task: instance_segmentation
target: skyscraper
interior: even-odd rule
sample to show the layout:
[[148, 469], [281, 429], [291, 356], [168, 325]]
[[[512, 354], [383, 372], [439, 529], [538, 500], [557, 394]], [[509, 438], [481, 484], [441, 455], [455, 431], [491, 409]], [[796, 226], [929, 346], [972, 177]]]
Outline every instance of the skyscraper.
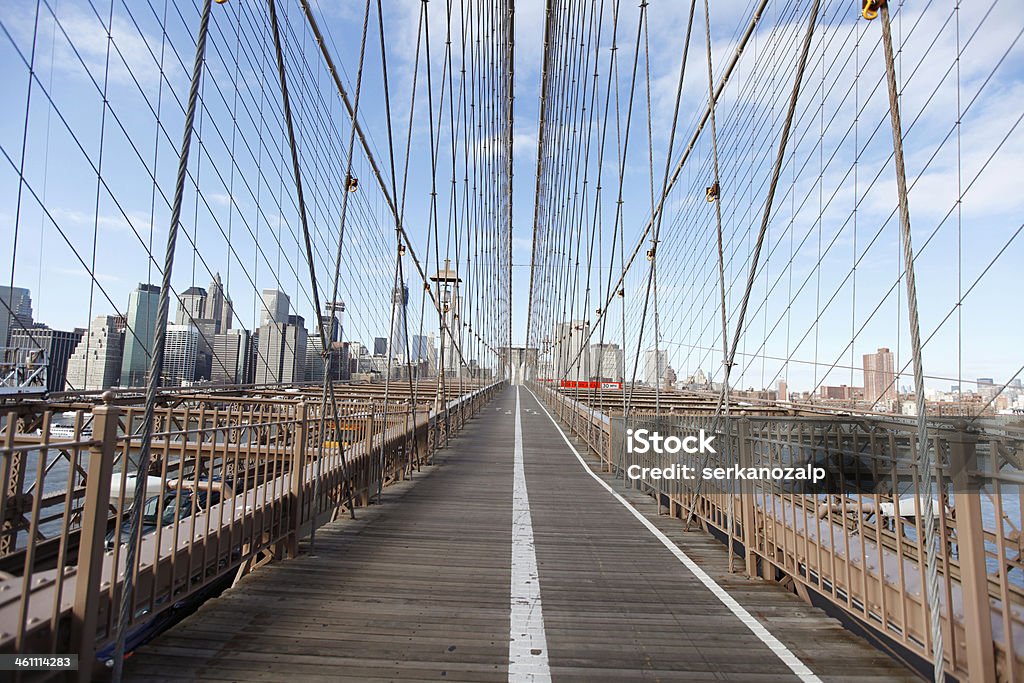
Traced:
[[231, 301], [226, 295], [218, 272], [214, 277], [207, 291], [207, 297], [204, 317], [215, 321], [215, 334], [224, 333], [231, 329], [233, 313]]
[[214, 335], [213, 340], [213, 359], [210, 380], [215, 383], [238, 384], [246, 383], [248, 380], [251, 351], [250, 349], [251, 337], [248, 331], [243, 329], [233, 329]]
[[894, 356], [888, 348], [883, 347], [878, 349], [876, 353], [863, 355], [864, 392], [865, 400], [871, 403], [882, 404], [886, 407], [897, 398], [897, 390], [894, 369]]
[[194, 325], [168, 325], [166, 330], [165, 351], [162, 368], [162, 384], [166, 386], [178, 386], [191, 384], [195, 376], [196, 360], [199, 334]]
[[387, 348], [388, 340], [383, 337], [375, 337], [374, 342], [373, 356], [386, 356], [387, 352]]
[[28, 329], [18, 328], [11, 330], [9, 346], [14, 347], [32, 349], [41, 348], [45, 353], [47, 368], [47, 390], [53, 392], [64, 391], [65, 387], [68, 361], [83, 336], [84, 330], [80, 329], [72, 332], [49, 329], [46, 325], [35, 324]]
[[97, 316], [91, 323], [86, 335], [80, 341], [68, 361], [66, 377], [66, 389], [70, 391], [103, 390], [116, 385], [122, 368], [122, 349], [124, 342], [124, 333], [118, 329], [117, 316]]
[[24, 288], [5, 286], [0, 286], [0, 346], [7, 346], [12, 329], [30, 329], [33, 323], [30, 291]]
[[343, 318], [346, 308], [344, 301], [327, 302], [324, 306], [325, 308], [324, 314], [325, 336], [328, 342], [339, 342], [343, 341]]
[[589, 345], [590, 362], [590, 377], [598, 381], [622, 381], [624, 370], [624, 354], [618, 344], [603, 343]]
[[175, 321], [177, 325], [186, 325], [195, 324], [201, 319], [205, 318], [205, 312], [207, 300], [207, 294], [206, 290], [195, 286], [187, 288], [181, 295]]
[[306, 372], [307, 334], [302, 316], [287, 316], [286, 322], [269, 322], [260, 328], [258, 354], [255, 378], [257, 384], [295, 383], [304, 381]]
[[665, 379], [668, 368], [667, 351], [650, 349], [645, 352], [645, 383], [650, 386], [655, 386], [659, 384]]
[[265, 326], [268, 322], [287, 323], [290, 308], [290, 297], [285, 293], [275, 289], [263, 289], [261, 297], [260, 327]]
[[450, 259], [445, 259], [444, 268], [439, 270], [431, 279], [436, 283], [440, 294], [440, 302], [442, 306], [444, 325], [441, 330], [441, 361], [444, 367], [440, 368], [447, 375], [458, 375], [460, 371], [461, 359], [460, 351], [461, 347], [462, 330], [460, 286], [461, 282], [456, 270], [451, 268]]
[[572, 320], [572, 321], [557, 323], [554, 330], [552, 344], [553, 365], [555, 378], [573, 381], [586, 381], [590, 375], [590, 355], [584, 352], [584, 344], [589, 332], [589, 322], [584, 320]]
[[408, 296], [409, 292], [407, 284], [403, 283], [395, 286], [392, 295], [392, 303], [391, 326], [388, 343], [387, 356], [396, 359], [403, 364], [406, 360], [407, 310]]
[[139, 387], [145, 384], [155, 332], [155, 328], [160, 290], [158, 286], [140, 283], [130, 295], [126, 319], [126, 329], [121, 371], [121, 387]]

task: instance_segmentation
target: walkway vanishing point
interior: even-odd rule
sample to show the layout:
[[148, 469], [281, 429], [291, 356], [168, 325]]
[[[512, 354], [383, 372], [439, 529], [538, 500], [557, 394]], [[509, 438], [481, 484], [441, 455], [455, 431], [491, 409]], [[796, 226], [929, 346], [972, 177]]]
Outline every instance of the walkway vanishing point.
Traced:
[[315, 553], [263, 567], [134, 654], [125, 667], [127, 680], [302, 681], [715, 681], [896, 681], [916, 679], [908, 670], [779, 586], [726, 571], [725, 548], [703, 530], [684, 532], [681, 520], [658, 514], [653, 500], [600, 473], [585, 447], [570, 440], [527, 387], [505, 388], [420, 474], [384, 489], [382, 504], [358, 509], [356, 520], [342, 519], [325, 526], [316, 537]]

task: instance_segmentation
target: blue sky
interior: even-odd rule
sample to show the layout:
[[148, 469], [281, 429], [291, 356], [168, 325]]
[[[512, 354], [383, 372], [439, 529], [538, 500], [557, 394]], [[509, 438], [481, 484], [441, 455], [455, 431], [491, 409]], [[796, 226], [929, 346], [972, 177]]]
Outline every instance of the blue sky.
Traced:
[[[0, 259], [4, 281], [31, 288], [37, 319], [62, 328], [87, 325], [89, 316], [123, 310], [134, 285], [159, 278], [147, 251], [162, 259], [198, 13], [197, 4], [152, 0], [141, 3], [59, 1], [1, 9], [0, 60], [6, 75], [0, 90], [9, 105], [0, 119]], [[929, 386], [948, 388], [948, 377], [1008, 379], [1020, 367], [1023, 326], [1013, 296], [1020, 291], [1024, 195], [1018, 190], [1024, 150], [1019, 118], [1024, 109], [1023, 7], [1003, 0], [955, 9], [954, 2], [909, 5], [895, 17], [918, 281]], [[847, 3], [825, 2], [794, 134], [742, 345], [743, 387], [788, 377], [792, 387], [859, 382], [860, 355], [883, 345], [898, 351], [900, 366], [909, 361], [889, 130], [876, 23], [860, 22]], [[179, 292], [220, 272], [246, 328], [258, 317], [254, 294], [263, 287], [281, 287], [308, 320], [312, 313], [263, 3], [233, 1], [215, 8], [203, 94], [173, 282]], [[718, 107], [720, 141], [730, 314], [734, 316], [746, 274], [798, 41], [808, 2], [770, 6]], [[668, 202], [659, 256], [661, 340], [678, 372], [719, 371], [713, 215], [702, 197], [709, 173], [710, 139], [701, 135]], [[337, 230], [339, 172], [349, 134], [344, 113], [295, 2], [281, 3], [320, 282], [329, 282]], [[405, 179], [405, 223], [427, 270], [437, 269], [431, 232], [429, 129], [424, 64], [414, 71], [421, 2], [394, 0], [383, 3], [399, 194]], [[394, 228], [363, 154], [356, 154], [355, 171], [363, 189], [352, 196], [342, 272], [342, 296], [349, 304], [349, 335], [366, 343], [385, 334], [394, 255]], [[519, 266], [530, 263], [544, 5], [530, 1], [516, 4], [513, 261]], [[650, 5], [651, 126], [657, 185], [664, 165], [687, 6], [668, 2]], [[318, 16], [349, 92], [354, 92], [363, 2], [318, 5]], [[624, 220], [627, 248], [634, 245], [650, 214], [646, 119], [639, 119], [626, 167]], [[361, 116], [378, 162], [389, 173], [380, 52], [374, 16], [364, 69]], [[698, 9], [678, 130], [686, 141], [707, 102], [703, 17]], [[712, 2], [711, 30], [716, 78], [750, 16], [752, 2]], [[434, 109], [439, 107], [446, 26], [442, 3], [429, 3]], [[529, 268], [515, 267], [513, 329], [517, 342], [524, 336]], [[621, 6], [620, 59], [632, 58], [638, 8]], [[487, 327], [487, 267], [466, 295], [478, 301], [478, 326]], [[418, 80], [408, 177], [402, 171], [414, 72]], [[630, 298], [625, 316], [628, 350], [639, 325], [638, 300]], [[626, 277], [629, 292], [641, 292], [648, 263], [641, 258]], [[419, 325], [422, 289], [413, 283], [409, 316]], [[610, 55], [607, 42], [594, 48], [602, 71]], [[450, 187], [451, 162], [438, 173], [437, 186]], [[450, 206], [445, 197], [438, 208], [444, 237]], [[628, 88], [628, 69], [620, 62], [619, 87]], [[451, 153], [450, 141], [440, 137], [439, 159]], [[35, 67], [30, 104], [27, 63]], [[495, 148], [480, 141], [479, 160]], [[613, 324], [607, 334], [618, 341], [623, 331]], [[614, 160], [604, 176], [614, 185]], [[425, 332], [438, 324], [423, 315]]]

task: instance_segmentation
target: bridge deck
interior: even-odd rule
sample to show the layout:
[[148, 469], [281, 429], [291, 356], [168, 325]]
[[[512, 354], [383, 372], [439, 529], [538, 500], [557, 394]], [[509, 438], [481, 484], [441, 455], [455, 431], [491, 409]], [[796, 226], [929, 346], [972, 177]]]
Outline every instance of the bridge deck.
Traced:
[[[543, 409], [525, 388], [519, 389], [523, 458], [528, 504], [513, 533], [514, 492], [522, 513], [524, 498], [514, 487], [516, 388], [507, 390], [436, 457], [434, 466], [384, 491], [383, 504], [359, 510], [358, 519], [333, 522], [318, 533], [314, 554], [262, 568], [136, 653], [127, 666], [129, 679], [276, 680], [433, 680], [466, 681], [543, 680], [547, 669], [554, 681], [711, 680], [778, 681], [803, 680], [915, 680], [905, 669], [844, 630], [838, 623], [776, 586], [726, 573], [724, 548], [701, 531], [684, 533], [678, 520], [657, 516], [653, 500], [630, 491], [621, 492], [642, 516], [710, 575], [704, 583], [633, 513], [585, 470]], [[511, 622], [529, 631], [528, 661], [509, 675]], [[540, 601], [511, 617], [510, 594], [530, 595], [529, 567], [534, 554], [539, 573]], [[715, 582], [740, 604], [731, 608], [708, 586]], [[741, 619], [744, 609], [760, 623], [760, 636]], [[533, 544], [523, 531], [532, 529]]]

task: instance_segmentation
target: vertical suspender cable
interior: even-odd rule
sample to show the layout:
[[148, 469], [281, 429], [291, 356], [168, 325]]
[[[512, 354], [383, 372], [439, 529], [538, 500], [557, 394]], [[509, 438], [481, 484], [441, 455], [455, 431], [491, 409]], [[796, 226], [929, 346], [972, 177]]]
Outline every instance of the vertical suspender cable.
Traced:
[[112, 680], [117, 683], [122, 680], [126, 632], [133, 615], [134, 594], [134, 572], [139, 544], [142, 508], [146, 494], [146, 484], [154, 426], [156, 396], [160, 385], [161, 373], [165, 351], [168, 304], [177, 235], [179, 225], [198, 94], [202, 75], [212, 0], [203, 1], [192, 76], [187, 106], [169, 230], [167, 239], [161, 289], [159, 294], [154, 344], [147, 381], [140, 453], [136, 468], [135, 491], [130, 510], [130, 533], [126, 550], [125, 575], [121, 598], [114, 653]]
[[884, 2], [880, 2], [880, 14], [887, 80], [899, 206], [900, 230], [904, 262], [917, 419], [917, 460], [918, 474], [925, 486], [925, 496], [922, 502], [925, 544], [925, 588], [930, 618], [934, 680], [939, 683], [944, 680], [944, 653], [942, 623], [939, 600], [937, 542], [934, 497], [941, 489], [936, 479], [941, 476], [933, 467], [928, 438], [923, 369], [914, 265], [914, 255], [911, 239], [910, 219], [897, 86], [888, 5]]
[[[820, 5], [820, 0], [814, 0], [810, 12], [786, 116], [779, 140], [778, 150], [768, 191], [758, 236], [754, 249], [736, 326], [726, 362], [726, 374], [733, 363], [755, 278], [760, 255], [766, 235], [771, 216], [775, 196], [795, 113], [797, 103]], [[693, 496], [686, 520], [687, 530], [693, 520], [703, 480], [697, 479]], [[720, 416], [725, 395], [725, 387], [729, 383], [727, 373], [720, 393], [715, 414], [716, 419]], [[710, 454], [705, 454], [701, 467], [706, 466]]]

